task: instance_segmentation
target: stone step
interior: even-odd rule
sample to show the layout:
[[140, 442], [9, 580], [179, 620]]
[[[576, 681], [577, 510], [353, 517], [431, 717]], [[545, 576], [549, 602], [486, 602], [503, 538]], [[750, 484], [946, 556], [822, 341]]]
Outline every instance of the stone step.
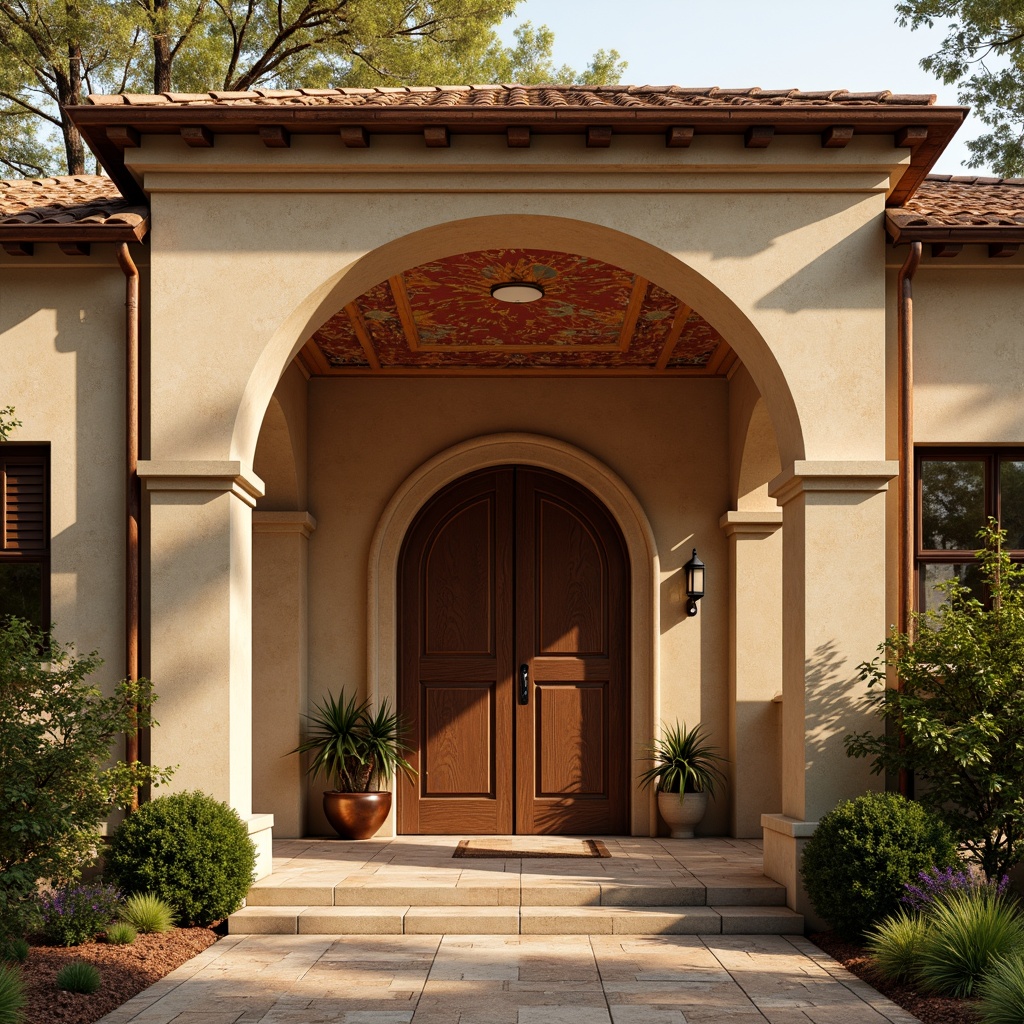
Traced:
[[732, 934], [803, 934], [803, 916], [781, 906], [569, 906], [565, 905], [523, 906], [478, 905], [420, 906], [371, 905], [353, 906], [268, 906], [250, 905], [231, 915], [228, 922], [230, 934], [462, 934], [485, 935], [510, 934], [682, 934], [705, 935]]
[[507, 882], [456, 885], [351, 883], [255, 884], [250, 891], [246, 902], [249, 907], [446, 907], [545, 907], [550, 906], [573, 907], [773, 907], [785, 906], [785, 887], [768, 879], [754, 883], [748, 879], [737, 885], [664, 885], [641, 883], [569, 883], [549, 882], [519, 885], [519, 875], [511, 875]]

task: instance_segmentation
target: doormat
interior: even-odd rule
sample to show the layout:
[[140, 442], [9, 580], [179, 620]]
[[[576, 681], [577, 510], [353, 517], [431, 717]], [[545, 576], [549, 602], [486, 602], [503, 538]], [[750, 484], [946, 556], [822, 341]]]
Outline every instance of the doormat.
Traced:
[[511, 858], [515, 859], [556, 858], [607, 858], [611, 856], [604, 843], [598, 840], [582, 840], [562, 838], [536, 838], [522, 839], [512, 838], [492, 838], [465, 840], [460, 841], [453, 854], [453, 858]]

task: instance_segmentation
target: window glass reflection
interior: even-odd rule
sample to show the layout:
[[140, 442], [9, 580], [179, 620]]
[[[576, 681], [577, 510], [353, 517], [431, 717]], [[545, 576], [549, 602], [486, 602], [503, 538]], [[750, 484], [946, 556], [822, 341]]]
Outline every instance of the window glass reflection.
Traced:
[[29, 621], [38, 627], [43, 629], [41, 597], [42, 566], [37, 563], [0, 563], [0, 622], [12, 615]]
[[984, 600], [984, 588], [979, 565], [975, 563], [926, 563], [921, 565], [920, 579], [921, 589], [919, 608], [923, 611], [935, 611], [944, 603], [946, 596], [944, 592], [935, 589], [937, 585], [955, 576], [971, 590], [976, 597]]
[[1006, 531], [1008, 548], [1016, 550], [1024, 550], [1024, 462], [1001, 458], [999, 468], [1000, 518], [1002, 528]]
[[983, 460], [947, 460], [925, 459], [921, 463], [922, 548], [936, 550], [978, 550], [977, 533], [986, 523], [985, 498], [985, 464]]

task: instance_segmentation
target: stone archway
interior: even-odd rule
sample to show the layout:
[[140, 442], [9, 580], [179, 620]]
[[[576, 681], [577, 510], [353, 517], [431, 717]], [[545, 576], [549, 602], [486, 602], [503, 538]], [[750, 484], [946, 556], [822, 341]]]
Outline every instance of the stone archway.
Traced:
[[[368, 694], [376, 701], [386, 698], [395, 704], [397, 693], [396, 640], [397, 614], [397, 571], [399, 556], [406, 533], [423, 504], [444, 486], [476, 470], [504, 464], [521, 464], [552, 470], [580, 483], [600, 498], [621, 528], [631, 564], [631, 760], [639, 759], [654, 730], [660, 703], [658, 666], [659, 559], [652, 529], [640, 502], [618, 475], [585, 451], [556, 439], [534, 434], [510, 433], [474, 438], [441, 452], [411, 474], [393, 495], [379, 521], [370, 548], [368, 568], [368, 657], [367, 672]], [[638, 835], [656, 834], [656, 816], [651, 793], [633, 788], [631, 832]], [[394, 834], [393, 818], [385, 827], [386, 834]]]

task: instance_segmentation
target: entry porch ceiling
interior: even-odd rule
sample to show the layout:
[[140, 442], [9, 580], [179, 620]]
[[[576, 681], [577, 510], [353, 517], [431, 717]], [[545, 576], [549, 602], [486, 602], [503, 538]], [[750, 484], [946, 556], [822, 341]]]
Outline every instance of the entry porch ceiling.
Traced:
[[[468, 375], [565, 374], [649, 376], [724, 376], [737, 358], [724, 339], [698, 312], [656, 284], [617, 266], [576, 254], [534, 249], [493, 249], [460, 254], [417, 266], [372, 287], [329, 319], [313, 334], [299, 355], [309, 373], [324, 376], [402, 375], [423, 373]], [[505, 281], [530, 281], [543, 287], [544, 297], [528, 304], [512, 304], [493, 299], [490, 286]]]

